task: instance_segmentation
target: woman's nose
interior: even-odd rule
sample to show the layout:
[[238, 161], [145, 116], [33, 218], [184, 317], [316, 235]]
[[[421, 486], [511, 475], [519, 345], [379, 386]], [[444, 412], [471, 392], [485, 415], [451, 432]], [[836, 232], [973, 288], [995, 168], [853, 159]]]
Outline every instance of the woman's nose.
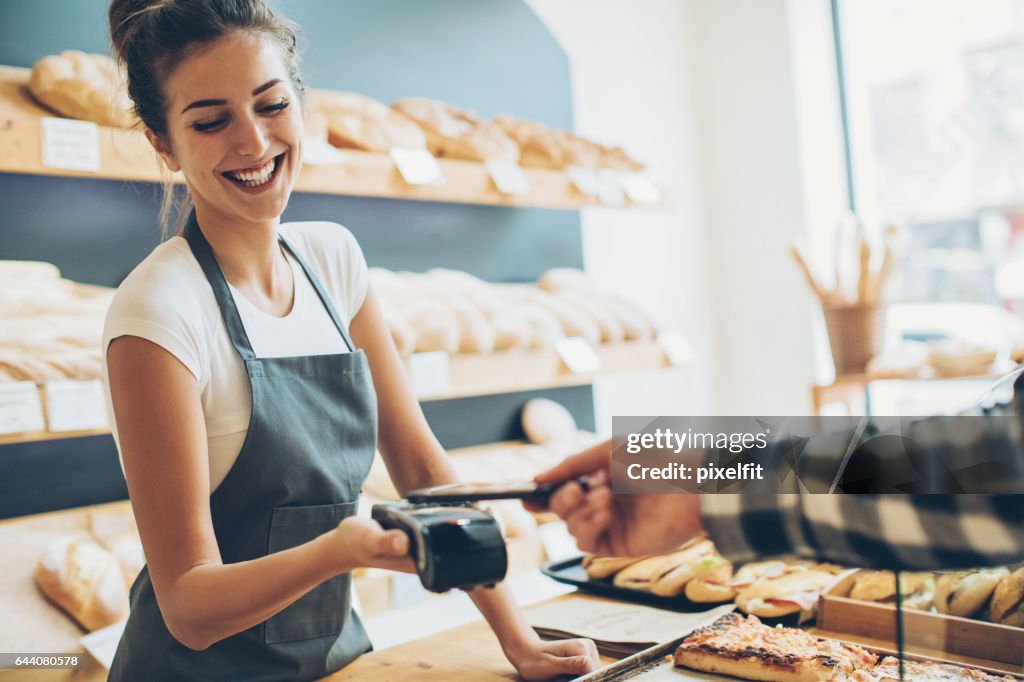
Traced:
[[240, 121], [236, 128], [235, 145], [235, 152], [242, 156], [262, 157], [268, 147], [268, 141], [266, 133], [261, 122], [257, 120], [247, 118]]

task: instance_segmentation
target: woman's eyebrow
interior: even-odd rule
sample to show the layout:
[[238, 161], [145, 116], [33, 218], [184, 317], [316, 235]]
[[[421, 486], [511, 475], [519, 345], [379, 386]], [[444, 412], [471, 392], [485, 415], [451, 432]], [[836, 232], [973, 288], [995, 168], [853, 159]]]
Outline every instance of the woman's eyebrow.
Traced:
[[[207, 99], [205, 100], [198, 100], [191, 103], [184, 108], [181, 113], [184, 113], [190, 109], [197, 108], [215, 106], [221, 106], [227, 103], [225, 99]], [[255, 97], [265, 91], [283, 81], [280, 79], [272, 79], [253, 90], [251, 94]]]

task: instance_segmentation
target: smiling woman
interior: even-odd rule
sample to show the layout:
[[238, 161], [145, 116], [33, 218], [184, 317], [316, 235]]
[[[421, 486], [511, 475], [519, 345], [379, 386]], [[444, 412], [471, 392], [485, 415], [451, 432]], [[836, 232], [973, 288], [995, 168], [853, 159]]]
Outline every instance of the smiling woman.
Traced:
[[[181, 172], [195, 208], [184, 212], [185, 229], [156, 248], [120, 285], [104, 327], [105, 371], [113, 430], [148, 563], [131, 588], [131, 612], [111, 668], [110, 680], [316, 679], [337, 670], [372, 647], [350, 603], [350, 571], [360, 566], [412, 571], [406, 535], [355, 515], [358, 495], [378, 446], [398, 491], [453, 482], [453, 470], [422, 414], [369, 283], [360, 246], [343, 226], [327, 222], [280, 224], [302, 162], [302, 85], [297, 71], [294, 30], [258, 0], [114, 0], [109, 11], [112, 40], [127, 70], [130, 93], [149, 140], [168, 169]], [[509, 660], [526, 680], [586, 672], [597, 665], [596, 649], [589, 640], [542, 642], [528, 626], [505, 587], [470, 594], [495, 631]]]

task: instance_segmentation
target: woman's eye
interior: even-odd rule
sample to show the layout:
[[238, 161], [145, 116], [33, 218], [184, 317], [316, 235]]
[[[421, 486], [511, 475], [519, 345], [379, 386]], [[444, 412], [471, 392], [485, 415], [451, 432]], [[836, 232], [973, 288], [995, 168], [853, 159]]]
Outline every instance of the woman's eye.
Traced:
[[196, 122], [192, 124], [193, 129], [199, 132], [210, 132], [224, 125], [227, 119], [216, 119], [218, 120], [203, 122]]
[[286, 100], [282, 100], [278, 102], [262, 108], [262, 112], [272, 114], [281, 111], [285, 109], [289, 106], [290, 102]]

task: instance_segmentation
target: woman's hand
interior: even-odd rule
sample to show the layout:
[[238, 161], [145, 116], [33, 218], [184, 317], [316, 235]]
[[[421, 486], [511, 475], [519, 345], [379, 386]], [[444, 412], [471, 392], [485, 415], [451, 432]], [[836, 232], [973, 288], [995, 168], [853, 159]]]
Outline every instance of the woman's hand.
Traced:
[[409, 555], [409, 539], [401, 530], [385, 530], [374, 520], [362, 517], [350, 517], [341, 521], [337, 527], [329, 533], [328, 558], [340, 573], [361, 567], [373, 567], [409, 573], [416, 573], [415, 566]]
[[580, 676], [601, 667], [596, 646], [593, 641], [586, 639], [571, 639], [547, 641], [543, 640], [530, 630], [528, 635], [521, 640], [508, 646], [503, 645], [506, 656], [516, 669], [522, 679], [530, 681], [545, 680], [562, 675]]

